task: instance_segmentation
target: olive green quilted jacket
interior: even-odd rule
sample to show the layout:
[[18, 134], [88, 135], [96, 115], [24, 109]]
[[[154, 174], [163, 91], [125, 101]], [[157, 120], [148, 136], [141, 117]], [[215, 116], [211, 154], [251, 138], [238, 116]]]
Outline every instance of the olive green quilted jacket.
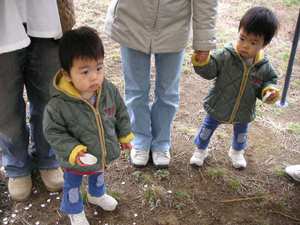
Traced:
[[270, 102], [265, 102], [270, 104], [275, 102], [279, 97], [280, 93], [277, 87], [277, 75], [274, 69], [270, 63], [268, 57], [264, 54], [262, 50], [258, 53], [253, 64], [247, 68], [247, 67], [237, 51], [233, 43], [229, 43], [222, 49], [220, 49], [212, 53], [204, 63], [198, 63], [195, 59], [195, 55], [191, 58], [194, 65], [195, 72], [205, 79], [213, 80], [208, 93], [204, 101], [204, 107], [208, 114], [220, 122], [233, 124], [238, 123], [249, 123], [255, 119], [256, 109], [256, 99], [262, 99], [266, 91], [271, 89], [277, 91], [277, 97]]
[[[55, 77], [51, 89], [51, 99], [45, 108], [44, 112], [43, 127], [44, 134], [46, 139], [54, 150], [61, 167], [79, 172], [89, 172], [102, 171], [110, 164], [120, 156], [120, 148], [119, 143], [129, 143], [133, 138], [131, 131], [130, 119], [124, 102], [117, 88], [110, 82], [104, 79], [102, 87], [98, 89], [98, 93], [95, 107], [86, 100], [83, 99], [73, 85], [67, 82], [60, 70]], [[97, 157], [97, 163], [89, 167], [81, 167], [75, 163], [75, 158], [79, 151], [89, 153]]]

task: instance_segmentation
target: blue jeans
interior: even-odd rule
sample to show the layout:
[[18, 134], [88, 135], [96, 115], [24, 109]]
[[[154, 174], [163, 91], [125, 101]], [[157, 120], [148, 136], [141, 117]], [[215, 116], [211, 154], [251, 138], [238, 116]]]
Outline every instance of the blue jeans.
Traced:
[[[207, 114], [200, 130], [196, 137], [194, 139], [195, 145], [196, 143], [197, 148], [202, 149], [206, 149], [208, 146], [211, 138], [213, 134], [217, 128], [222, 123], [214, 119], [208, 114]], [[234, 131], [232, 143], [232, 148], [235, 150], [242, 150], [246, 148], [247, 144], [247, 134], [249, 127], [249, 123], [239, 123], [233, 125]]]
[[183, 58], [184, 60], [185, 49], [174, 53], [168, 53], [154, 54], [155, 62], [155, 81], [154, 98], [152, 107], [150, 107], [151, 72], [151, 54], [146, 54], [142, 52], [131, 49], [121, 45], [121, 51], [123, 71], [125, 83], [125, 100], [131, 120], [132, 130], [135, 136], [132, 144], [134, 148], [145, 149], [149, 149], [156, 152], [164, 152], [169, 151], [171, 143], [171, 128], [179, 103], [179, 84], [182, 68]]
[[[61, 207], [61, 211], [68, 214], [78, 214], [82, 212], [84, 208], [84, 206], [80, 192], [80, 189], [82, 182], [83, 175], [79, 175], [68, 172], [70, 171], [65, 171], [64, 175], [64, 179], [63, 196]], [[100, 197], [104, 195], [105, 193], [105, 187], [104, 172], [102, 173], [88, 176], [88, 193], [96, 197]]]
[[[9, 177], [14, 178], [23, 177], [29, 175], [34, 168], [43, 169], [54, 169], [60, 167], [56, 160], [54, 152], [44, 138], [42, 126], [43, 112], [45, 106], [50, 99], [49, 90], [49, 86], [53, 77], [60, 67], [58, 55], [58, 42], [53, 39], [39, 38], [31, 38], [31, 44], [27, 47], [22, 49], [7, 53], [0, 54], [0, 100], [1, 104], [0, 111], [0, 147], [3, 151], [2, 162], [5, 169]], [[25, 86], [29, 102], [29, 116], [30, 130], [26, 122], [26, 104], [23, 97], [24, 86]], [[29, 138], [31, 138], [32, 151], [28, 150], [29, 142]]]

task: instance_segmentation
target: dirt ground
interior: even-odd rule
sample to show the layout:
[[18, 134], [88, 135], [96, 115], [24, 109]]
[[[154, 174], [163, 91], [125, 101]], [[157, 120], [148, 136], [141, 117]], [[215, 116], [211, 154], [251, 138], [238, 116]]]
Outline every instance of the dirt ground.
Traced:
[[[245, 152], [248, 165], [244, 171], [238, 171], [232, 168], [228, 155], [231, 142], [232, 125], [221, 125], [213, 136], [210, 146], [210, 155], [202, 168], [193, 168], [188, 163], [194, 149], [193, 139], [201, 125], [206, 114], [202, 106], [203, 100], [211, 82], [201, 78], [194, 72], [190, 62], [192, 48], [188, 45], [180, 87], [180, 106], [173, 125], [172, 140], [172, 162], [170, 170], [156, 170], [150, 162], [146, 168], [138, 169], [131, 167], [129, 161], [129, 152], [123, 152], [122, 157], [106, 172], [106, 182], [107, 192], [117, 198], [119, 203], [118, 208], [112, 212], [106, 212], [98, 207], [86, 203], [85, 211], [91, 224], [124, 225], [130, 224], [161, 225], [204, 224], [228, 225], [247, 224], [275, 225], [300, 224], [300, 184], [292, 181], [283, 173], [286, 166], [300, 163], [300, 66], [300, 52], [298, 48], [286, 101], [291, 105], [285, 109], [277, 105], [268, 105], [257, 102], [257, 118], [250, 125], [248, 140], [249, 144]], [[279, 18], [281, 25], [278, 35], [265, 50], [278, 73], [278, 84], [281, 90], [284, 85], [287, 66], [300, 5], [299, 1], [287, 0], [247, 0], [243, 1], [227, 0], [219, 0], [217, 27], [218, 31], [218, 48], [237, 37], [238, 21], [248, 8], [255, 6], [266, 6], [275, 11]], [[59, 211], [62, 193], [50, 193], [46, 191], [37, 172], [33, 172], [34, 186], [30, 200], [22, 203], [15, 202], [9, 197], [6, 184], [9, 177], [0, 169], [0, 223], [7, 224], [69, 224], [68, 217]], [[75, 0], [77, 21], [76, 26], [87, 25], [98, 30], [105, 46], [105, 73], [107, 78], [117, 85], [122, 93], [124, 86], [122, 75], [119, 46], [103, 33], [103, 26], [109, 1], [101, 0]], [[86, 192], [84, 187], [82, 191], [84, 197]]]

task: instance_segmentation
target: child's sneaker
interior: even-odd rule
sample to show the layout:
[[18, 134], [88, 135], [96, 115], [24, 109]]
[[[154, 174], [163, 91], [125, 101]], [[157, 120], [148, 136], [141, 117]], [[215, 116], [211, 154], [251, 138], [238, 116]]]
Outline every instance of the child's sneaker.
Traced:
[[89, 225], [89, 222], [88, 222], [84, 211], [80, 212], [82, 213], [76, 214], [68, 214], [69, 217], [71, 222], [71, 225]]
[[112, 196], [108, 195], [105, 193], [104, 195], [100, 197], [96, 197], [89, 194], [87, 195], [88, 199], [89, 202], [96, 205], [100, 206], [103, 210], [108, 211], [113, 211], [116, 207], [118, 204], [118, 203]]
[[203, 165], [205, 158], [207, 158], [208, 154], [208, 150], [206, 149], [204, 150], [196, 148], [193, 154], [193, 155], [190, 160], [190, 165], [199, 167]]
[[242, 170], [246, 168], [246, 161], [244, 157], [244, 150], [239, 150], [241, 151], [235, 150], [233, 150], [232, 147], [231, 147], [228, 154], [232, 161], [232, 164], [235, 169]]
[[289, 166], [285, 168], [285, 173], [296, 181], [300, 182], [300, 165], [291, 165], [293, 166]]

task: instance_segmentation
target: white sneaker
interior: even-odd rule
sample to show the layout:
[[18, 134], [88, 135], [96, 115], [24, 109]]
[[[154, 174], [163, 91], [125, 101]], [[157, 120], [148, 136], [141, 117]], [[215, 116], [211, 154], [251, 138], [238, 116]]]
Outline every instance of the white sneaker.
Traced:
[[285, 170], [286, 174], [293, 178], [296, 181], [300, 182], [300, 165], [291, 165], [293, 166], [289, 166], [285, 168]]
[[100, 206], [103, 210], [108, 211], [113, 211], [116, 207], [118, 204], [118, 202], [111, 196], [105, 193], [103, 196], [99, 197], [95, 197], [89, 194], [87, 195], [88, 199], [89, 202], [96, 205]]
[[80, 212], [82, 213], [76, 214], [68, 214], [69, 217], [71, 222], [71, 225], [89, 225], [89, 222], [88, 222], [84, 211]]
[[232, 161], [232, 164], [235, 169], [241, 170], [245, 169], [247, 164], [245, 159], [244, 156], [244, 150], [239, 150], [241, 151], [235, 150], [233, 150], [232, 147], [231, 147], [228, 154]]
[[166, 169], [170, 167], [171, 156], [170, 155], [170, 151], [164, 152], [153, 152], [152, 150], [152, 157], [154, 166], [159, 169]]
[[199, 167], [203, 165], [205, 158], [207, 158], [208, 154], [208, 150], [207, 149], [203, 150], [204, 149], [200, 149], [196, 148], [193, 154], [193, 155], [190, 160], [190, 165]]
[[150, 150], [140, 149], [136, 149], [132, 148], [130, 155], [130, 159], [131, 165], [138, 168], [142, 168], [146, 166], [148, 162], [149, 158], [149, 154]]

